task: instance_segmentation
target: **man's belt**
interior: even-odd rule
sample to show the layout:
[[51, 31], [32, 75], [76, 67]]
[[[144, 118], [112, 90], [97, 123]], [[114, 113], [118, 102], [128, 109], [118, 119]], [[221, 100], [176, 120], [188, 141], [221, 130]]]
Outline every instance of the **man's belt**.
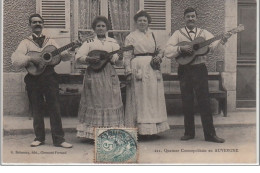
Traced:
[[157, 54], [153, 53], [142, 53], [138, 54], [134, 54], [134, 56], [155, 56]]

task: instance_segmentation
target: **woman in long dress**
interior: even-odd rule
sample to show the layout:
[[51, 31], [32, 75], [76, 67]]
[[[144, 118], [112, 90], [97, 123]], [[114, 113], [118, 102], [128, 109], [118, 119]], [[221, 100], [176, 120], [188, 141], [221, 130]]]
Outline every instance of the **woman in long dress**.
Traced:
[[137, 127], [139, 135], [154, 135], [169, 129], [169, 126], [167, 122], [167, 115], [165, 101], [163, 81], [161, 71], [157, 68], [152, 68], [151, 61], [156, 64], [160, 63], [163, 56], [162, 50], [157, 53], [158, 47], [153, 32], [147, 27], [151, 21], [151, 17], [146, 11], [141, 11], [135, 15], [134, 18], [137, 28], [135, 31], [130, 33], [126, 38], [125, 42], [125, 46], [130, 45], [134, 45], [134, 51], [132, 52], [129, 51], [124, 53], [124, 59], [125, 71], [127, 78], [128, 84], [126, 90], [126, 98], [125, 121], [125, 125], [128, 127]]
[[[77, 137], [84, 139], [94, 139], [94, 127], [124, 127], [124, 110], [122, 101], [121, 97], [120, 86], [119, 80], [115, 70], [111, 63], [119, 66], [123, 64], [122, 59], [122, 54], [119, 58], [118, 54], [114, 54], [110, 62], [101, 71], [97, 72], [88, 67], [85, 73], [83, 87], [78, 115], [79, 119], [79, 124], [77, 127]], [[102, 16], [97, 16], [94, 20], [92, 24], [96, 36], [92, 42], [85, 42], [79, 49], [77, 53], [75, 58], [77, 63], [90, 65], [92, 63], [96, 63], [100, 61], [100, 58], [97, 56], [88, 57], [88, 53], [93, 50], [103, 50], [109, 52], [117, 50], [120, 48], [115, 39], [108, 37], [106, 33], [108, 29], [109, 23], [106, 17]]]

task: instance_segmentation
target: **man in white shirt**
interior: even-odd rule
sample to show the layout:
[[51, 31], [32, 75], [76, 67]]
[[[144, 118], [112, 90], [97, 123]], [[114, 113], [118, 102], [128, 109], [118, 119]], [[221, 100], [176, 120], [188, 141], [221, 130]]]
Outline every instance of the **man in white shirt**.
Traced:
[[[182, 101], [184, 117], [185, 132], [181, 140], [189, 140], [195, 138], [194, 109], [193, 111], [194, 98], [194, 90], [198, 102], [203, 128], [205, 140], [213, 142], [222, 143], [226, 141], [216, 136], [215, 128], [214, 127], [212, 114], [210, 108], [210, 103], [208, 83], [207, 76], [208, 78], [208, 73], [207, 68], [205, 64], [207, 56], [205, 55], [203, 56], [198, 56], [190, 63], [186, 65], [179, 65], [178, 70], [178, 74], [180, 81], [180, 85], [182, 97]], [[189, 45], [179, 46], [177, 44], [184, 41], [189, 42], [193, 41], [196, 37], [202, 37], [206, 40], [214, 37], [211, 33], [207, 31], [196, 26], [197, 17], [197, 13], [195, 9], [191, 8], [187, 8], [184, 12], [185, 27], [175, 31], [167, 43], [165, 50], [164, 55], [169, 58], [175, 58], [182, 55], [190, 55], [194, 53], [193, 47]], [[213, 51], [217, 46], [218, 48], [219, 43], [224, 44], [227, 40], [228, 37], [222, 37], [224, 38], [220, 41], [213, 42], [209, 47], [209, 51]]]
[[[61, 120], [59, 100], [59, 85], [57, 77], [57, 74], [54, 70], [54, 66], [47, 66], [43, 72], [39, 75], [32, 75], [28, 73], [25, 77], [24, 80], [26, 84], [26, 88], [30, 104], [33, 117], [33, 125], [36, 138], [34, 140], [31, 144], [31, 147], [36, 147], [44, 144], [45, 138], [44, 116], [45, 110], [42, 108], [45, 101], [47, 104], [48, 114], [50, 118], [51, 132], [52, 134], [53, 144], [58, 147], [69, 148], [73, 146], [66, 142], [64, 138], [64, 132], [62, 128], [62, 124]], [[11, 58], [14, 66], [17, 68], [22, 68], [27, 67], [30, 63], [35, 62], [35, 57], [26, 55], [29, 52], [40, 52], [47, 46], [52, 45], [58, 47], [54, 40], [42, 35], [42, 30], [44, 26], [44, 21], [42, 17], [38, 14], [34, 14], [29, 17], [29, 25], [32, 30], [32, 35], [22, 41], [19, 45], [15, 52], [13, 53]], [[61, 55], [61, 60], [68, 60], [69, 55], [68, 52], [63, 52]]]

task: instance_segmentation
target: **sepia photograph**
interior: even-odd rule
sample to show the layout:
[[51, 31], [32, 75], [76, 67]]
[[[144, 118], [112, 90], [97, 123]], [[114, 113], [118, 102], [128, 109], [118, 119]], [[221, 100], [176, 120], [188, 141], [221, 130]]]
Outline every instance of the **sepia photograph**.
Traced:
[[257, 0], [4, 0], [0, 2], [2, 8], [1, 77], [2, 91], [1, 98], [1, 165], [103, 165], [225, 165], [259, 165], [258, 66], [258, 11], [259, 5]]

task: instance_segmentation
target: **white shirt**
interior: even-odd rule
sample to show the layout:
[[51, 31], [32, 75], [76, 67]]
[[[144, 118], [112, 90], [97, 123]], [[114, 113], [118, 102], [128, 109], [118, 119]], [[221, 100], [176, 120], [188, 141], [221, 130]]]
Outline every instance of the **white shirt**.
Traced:
[[[38, 52], [42, 52], [46, 46], [51, 45], [56, 46], [54, 47], [59, 48], [58, 44], [55, 41], [55, 40], [48, 37], [45, 37], [42, 47], [39, 47], [38, 44], [33, 41], [32, 35], [27, 38], [21, 41], [14, 53], [12, 54], [11, 58], [13, 65], [17, 68], [22, 68], [27, 65], [28, 61], [29, 61], [30, 57], [26, 55], [29, 52], [33, 51]], [[73, 56], [69, 54], [68, 55], [68, 51], [64, 51], [61, 55], [61, 59], [64, 61], [69, 59]]]
[[[168, 58], [175, 58], [179, 56], [180, 54], [180, 46], [177, 46], [177, 44], [184, 41], [191, 42], [190, 38], [189, 37], [185, 28], [181, 28], [180, 30], [175, 31], [168, 41], [166, 45], [166, 47], [164, 51], [164, 55]], [[197, 33], [196, 37], [202, 37], [206, 40], [210, 39], [214, 37], [211, 33], [206, 30], [205, 30], [198, 28], [197, 29]], [[207, 55], [203, 55], [205, 56], [200, 56], [196, 57], [194, 61], [190, 65], [204, 63], [206, 62]], [[213, 52], [219, 45], [220, 41], [216, 41], [212, 43], [209, 46], [210, 53], [214, 53]]]
[[192, 40], [194, 40], [197, 34], [197, 28], [196, 27], [192, 29], [194, 30], [192, 30], [188, 29], [190, 28], [185, 27], [186, 29], [187, 36], [188, 34], [190, 36]]
[[[120, 47], [116, 40], [112, 38], [108, 37], [106, 37], [102, 40], [98, 39], [96, 35], [92, 42], [87, 42], [87, 41], [83, 43], [83, 45], [79, 48], [75, 57], [75, 60], [78, 62], [85, 62], [85, 60], [89, 52], [93, 50], [103, 50], [109, 52], [115, 51], [120, 49]], [[111, 62], [115, 63], [118, 66], [122, 65], [122, 62], [120, 61], [118, 61], [119, 57], [117, 54], [114, 54], [111, 60]]]
[[[149, 53], [154, 53], [155, 49], [155, 44], [156, 36], [154, 33], [155, 39], [153, 37], [152, 32], [153, 31], [148, 28], [148, 29], [145, 33], [140, 31], [138, 29], [132, 32], [126, 37], [125, 42], [125, 46], [132, 45], [134, 46], [134, 54]], [[130, 62], [133, 57], [132, 51], [126, 51], [124, 54], [124, 60], [125, 72], [130, 74], [131, 68]], [[157, 56], [162, 56], [162, 51], [159, 47], [157, 42], [156, 45], [157, 49], [159, 49], [159, 55]]]

